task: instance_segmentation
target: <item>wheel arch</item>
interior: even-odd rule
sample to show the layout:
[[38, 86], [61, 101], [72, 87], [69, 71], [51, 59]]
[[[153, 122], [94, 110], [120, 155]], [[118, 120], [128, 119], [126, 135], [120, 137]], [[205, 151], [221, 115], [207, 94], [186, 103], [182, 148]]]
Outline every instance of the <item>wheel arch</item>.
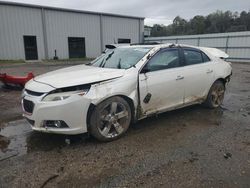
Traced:
[[204, 98], [206, 100], [208, 96], [209, 92], [211, 88], [214, 84], [215, 82], [219, 81], [223, 83], [225, 87], [226, 85], [226, 83], [229, 82], [230, 78], [230, 75], [225, 78], [221, 77], [216, 79], [214, 82], [212, 82], [210, 86], [206, 92], [206, 94]]
[[228, 81], [226, 76], [226, 78], [219, 78], [214, 81], [210, 87], [207, 93], [206, 98], [206, 99], [203, 103], [203, 105], [208, 107], [211, 108], [216, 108], [211, 104], [210, 97], [211, 89], [213, 88], [214, 84], [218, 83], [218, 82], [222, 83], [222, 84], [224, 88], [225, 91], [225, 88], [226, 84], [229, 80]]
[[231, 79], [232, 71], [231, 74], [224, 77], [225, 76], [221, 76], [216, 79], [212, 84], [210, 87], [217, 81], [221, 81], [224, 85], [225, 87], [226, 83], [230, 82], [230, 77]]
[[90, 120], [92, 113], [98, 104], [102, 103], [104, 101], [109, 99], [113, 97], [120, 97], [124, 99], [129, 105], [131, 110], [131, 122], [135, 122], [136, 119], [134, 118], [136, 117], [135, 110], [135, 105], [132, 99], [127, 96], [123, 95], [113, 95], [115, 96], [111, 96], [100, 101], [96, 104], [91, 103], [88, 109], [87, 116], [87, 129], [89, 132]]
[[218, 78], [218, 79], [214, 81], [212, 85], [216, 82], [219, 81], [223, 83], [225, 87], [226, 82], [227, 82], [226, 78]]
[[212, 85], [217, 81], [221, 81], [225, 86], [227, 82], [228, 83], [229, 82], [232, 75], [232, 71], [231, 74], [230, 74], [226, 76], [224, 75], [223, 77], [222, 75], [215, 80], [212, 84]]

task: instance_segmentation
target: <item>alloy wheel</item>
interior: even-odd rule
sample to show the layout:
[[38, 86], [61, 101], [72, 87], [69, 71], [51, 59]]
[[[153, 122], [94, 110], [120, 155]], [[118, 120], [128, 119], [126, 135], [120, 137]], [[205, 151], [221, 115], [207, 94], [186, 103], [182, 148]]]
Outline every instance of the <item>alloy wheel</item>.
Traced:
[[100, 123], [98, 127], [100, 134], [106, 138], [113, 138], [118, 136], [124, 132], [125, 130], [125, 126], [127, 122], [129, 115], [128, 110], [127, 110], [125, 105], [119, 102], [111, 102], [111, 103], [105, 106], [100, 112]]

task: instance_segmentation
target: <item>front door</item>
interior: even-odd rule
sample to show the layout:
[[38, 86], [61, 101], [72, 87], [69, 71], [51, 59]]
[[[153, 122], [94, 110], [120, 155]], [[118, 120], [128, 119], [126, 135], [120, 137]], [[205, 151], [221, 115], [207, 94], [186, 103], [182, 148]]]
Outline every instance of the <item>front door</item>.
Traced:
[[182, 72], [183, 67], [181, 61], [179, 48], [173, 48], [171, 49], [164, 49], [162, 50], [152, 57], [142, 70], [139, 76], [139, 84], [141, 105], [144, 115], [148, 115], [154, 113], [161, 112], [171, 108], [174, 108], [178, 106], [183, 105], [184, 95], [184, 78]]
[[37, 60], [38, 58], [37, 45], [36, 36], [23, 36], [24, 40], [24, 45], [25, 55], [25, 59], [28, 60]]

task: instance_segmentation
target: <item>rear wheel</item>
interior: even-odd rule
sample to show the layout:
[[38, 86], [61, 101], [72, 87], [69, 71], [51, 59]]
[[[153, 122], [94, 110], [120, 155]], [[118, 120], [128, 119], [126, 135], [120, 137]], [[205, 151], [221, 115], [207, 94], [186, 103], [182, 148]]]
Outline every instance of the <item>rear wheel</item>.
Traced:
[[120, 97], [112, 97], [100, 103], [97, 107], [96, 107], [91, 115], [90, 122], [90, 132], [92, 136], [93, 136], [100, 141], [111, 141], [116, 139], [122, 136], [127, 130], [130, 124], [131, 120], [131, 110], [129, 105], [126, 100]]
[[210, 89], [209, 93], [206, 100], [204, 104], [206, 104], [204, 105], [210, 108], [215, 108], [219, 107], [222, 103], [224, 98], [225, 88], [225, 84], [221, 81], [216, 81], [212, 86]]

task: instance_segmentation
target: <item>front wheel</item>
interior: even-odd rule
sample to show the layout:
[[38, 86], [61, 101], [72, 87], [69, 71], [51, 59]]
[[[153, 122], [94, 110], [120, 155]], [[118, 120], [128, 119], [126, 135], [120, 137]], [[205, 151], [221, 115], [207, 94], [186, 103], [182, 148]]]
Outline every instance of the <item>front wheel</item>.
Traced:
[[131, 120], [131, 110], [129, 105], [126, 100], [120, 97], [112, 97], [97, 105], [96, 107], [91, 115], [90, 122], [90, 131], [91, 135], [95, 137], [97, 140], [102, 141], [111, 141], [116, 139], [122, 136], [127, 130], [130, 124]]
[[225, 90], [225, 84], [221, 81], [217, 81], [211, 86], [213, 87], [211, 87], [206, 100], [204, 104], [206, 104], [204, 105], [210, 108], [215, 108], [219, 107], [222, 103], [224, 98]]

